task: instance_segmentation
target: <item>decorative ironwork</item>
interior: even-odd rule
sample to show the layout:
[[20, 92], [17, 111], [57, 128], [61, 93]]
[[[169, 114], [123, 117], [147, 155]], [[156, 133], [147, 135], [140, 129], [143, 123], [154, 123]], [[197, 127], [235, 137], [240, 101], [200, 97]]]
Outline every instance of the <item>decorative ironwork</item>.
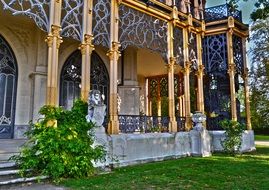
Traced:
[[162, 77], [160, 80], [160, 96], [163, 97], [168, 97], [168, 78], [166, 77]]
[[11, 138], [12, 136], [14, 124], [15, 114], [16, 89], [17, 79], [17, 66], [15, 57], [13, 52], [11, 48], [1, 35], [0, 36], [0, 138]]
[[231, 116], [230, 111], [231, 106], [230, 103], [230, 88], [229, 77], [227, 73], [228, 68], [227, 49], [227, 43], [226, 34], [221, 34], [217, 35], [206, 36], [203, 41], [203, 62], [205, 66], [205, 71], [206, 75], [204, 79], [205, 108], [207, 115], [207, 125], [208, 129], [213, 130], [220, 130], [219, 121], [225, 119], [230, 119]]
[[158, 80], [156, 79], [150, 79], [149, 84], [149, 93], [151, 98], [159, 96], [158, 95]]
[[189, 41], [188, 39], [189, 47], [189, 60], [191, 64], [191, 68], [194, 70], [198, 70], [197, 49], [197, 43], [196, 34], [192, 33], [190, 33], [189, 36]]
[[94, 42], [93, 40], [94, 45], [101, 45], [105, 47], [109, 48], [110, 42], [110, 26], [111, 20], [110, 22], [111, 12], [111, 5], [110, 0], [93, 0], [93, 28]]
[[119, 115], [119, 126], [121, 133], [131, 133], [138, 132], [143, 133], [162, 132], [168, 132], [169, 122], [169, 117], [148, 116], [143, 116], [127, 115]]
[[237, 20], [241, 22], [242, 22], [242, 12], [234, 8], [227, 4], [225, 4], [223, 5], [216, 6], [214, 7], [206, 8], [205, 11], [205, 21], [208, 22], [219, 20], [227, 19], [230, 16], [234, 17]]
[[176, 117], [177, 125], [177, 130], [180, 131], [186, 131], [185, 125], [186, 119], [185, 117]]
[[[73, 101], [80, 96], [81, 71], [81, 67], [82, 61], [81, 54], [79, 51], [75, 51], [67, 60], [63, 67], [61, 74], [61, 84], [60, 101], [60, 105], [64, 106], [67, 109], [71, 108], [73, 104]], [[101, 93], [105, 95], [106, 99], [105, 100], [105, 104], [108, 105], [109, 82], [109, 78], [108, 73], [106, 67], [101, 59], [97, 54], [98, 53], [93, 52], [92, 54], [91, 61], [91, 74], [90, 78], [91, 84], [91, 89], [100, 90]]]
[[205, 65], [205, 72], [208, 73], [218, 73], [222, 75], [227, 72], [228, 67], [227, 60], [227, 44], [226, 35], [224, 34], [220, 34], [218, 35], [206, 36], [203, 41], [203, 62]]
[[174, 55], [176, 59], [176, 63], [182, 66], [183, 68], [184, 66], [184, 62], [183, 45], [183, 34], [182, 29], [178, 28], [179, 27], [174, 27]]
[[14, 0], [6, 2], [6, 0], [1, 0], [2, 4], [4, 5], [4, 9], [7, 10], [11, 11], [13, 15], [25, 15], [29, 17], [34, 20], [34, 21], [39, 28], [44, 31], [47, 32], [49, 31], [49, 14], [50, 0]]
[[236, 66], [237, 72], [238, 73], [241, 75], [244, 73], [244, 66], [243, 53], [243, 49], [242, 38], [239, 37], [235, 35], [233, 35], [233, 50], [234, 58], [234, 62]]
[[119, 10], [120, 19], [119, 28], [119, 40], [121, 44], [121, 49], [123, 50], [129, 46], [133, 46], [141, 48], [146, 48], [160, 53], [165, 60], [167, 60], [167, 23], [157, 18], [152, 16], [136, 10], [124, 5], [120, 5]]
[[79, 41], [81, 41], [82, 37], [82, 26], [83, 6], [83, 0], [65, 0], [63, 1], [62, 12], [62, 19], [61, 24], [62, 28], [61, 35], [64, 37], [69, 37]]

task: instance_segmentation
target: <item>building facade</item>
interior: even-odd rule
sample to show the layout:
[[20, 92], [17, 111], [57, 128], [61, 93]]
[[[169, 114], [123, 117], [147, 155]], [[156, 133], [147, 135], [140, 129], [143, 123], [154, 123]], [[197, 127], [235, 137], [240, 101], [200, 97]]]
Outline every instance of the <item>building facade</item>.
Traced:
[[207, 129], [219, 129], [218, 122], [224, 118], [243, 121], [251, 131], [248, 84], [248, 74], [246, 54], [246, 39], [248, 35], [248, 26], [242, 23], [241, 12], [225, 5], [205, 9], [206, 2], [202, 0], [77, 0], [12, 1], [1, 0], [0, 7], [0, 138], [22, 138], [30, 120], [36, 121], [39, 117], [38, 111], [42, 105], [60, 105], [67, 109], [71, 108], [75, 99], [80, 97], [86, 101], [90, 90], [95, 88], [105, 95], [105, 102], [107, 106], [107, 118], [104, 124], [108, 134], [130, 133], [137, 132], [176, 132], [190, 130], [192, 126], [191, 115], [196, 111], [205, 113], [207, 117]]

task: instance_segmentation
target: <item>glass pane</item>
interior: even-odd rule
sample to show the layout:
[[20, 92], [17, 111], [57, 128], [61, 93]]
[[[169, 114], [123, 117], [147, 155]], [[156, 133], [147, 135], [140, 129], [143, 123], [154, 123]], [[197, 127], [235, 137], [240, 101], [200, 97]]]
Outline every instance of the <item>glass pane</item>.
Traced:
[[0, 74], [0, 118], [3, 114], [3, 109], [5, 100], [4, 98], [6, 97], [4, 97], [6, 89], [6, 75], [4, 74]]
[[12, 114], [12, 102], [13, 98], [14, 82], [14, 77], [13, 75], [9, 75], [7, 78], [7, 86], [6, 95], [6, 99], [5, 114], [7, 118], [11, 118], [12, 120], [11, 116], [12, 118], [11, 112]]

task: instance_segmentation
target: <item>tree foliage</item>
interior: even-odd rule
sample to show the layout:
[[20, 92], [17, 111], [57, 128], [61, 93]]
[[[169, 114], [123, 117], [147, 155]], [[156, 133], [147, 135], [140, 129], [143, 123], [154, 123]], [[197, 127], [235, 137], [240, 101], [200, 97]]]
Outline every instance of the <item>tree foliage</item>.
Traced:
[[250, 75], [251, 77], [250, 88], [251, 86], [251, 94], [250, 99], [251, 103], [252, 123], [255, 128], [269, 128], [269, 17], [261, 21], [261, 19], [254, 22], [251, 29], [251, 38], [250, 38], [252, 45], [251, 50], [250, 50], [252, 62]]

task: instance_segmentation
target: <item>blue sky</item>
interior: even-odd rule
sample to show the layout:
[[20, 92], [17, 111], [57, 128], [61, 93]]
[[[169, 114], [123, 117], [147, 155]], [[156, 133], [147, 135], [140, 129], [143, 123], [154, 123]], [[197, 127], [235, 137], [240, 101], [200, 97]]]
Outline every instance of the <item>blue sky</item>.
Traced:
[[[243, 20], [244, 23], [249, 24], [250, 22], [250, 13], [253, 11], [254, 7], [254, 1], [252, 0], [247, 1], [249, 2], [244, 2], [240, 3], [239, 11], [240, 10], [242, 10], [242, 14]], [[226, 3], [226, 0], [207, 0], [207, 7], [209, 7], [219, 5]]]

